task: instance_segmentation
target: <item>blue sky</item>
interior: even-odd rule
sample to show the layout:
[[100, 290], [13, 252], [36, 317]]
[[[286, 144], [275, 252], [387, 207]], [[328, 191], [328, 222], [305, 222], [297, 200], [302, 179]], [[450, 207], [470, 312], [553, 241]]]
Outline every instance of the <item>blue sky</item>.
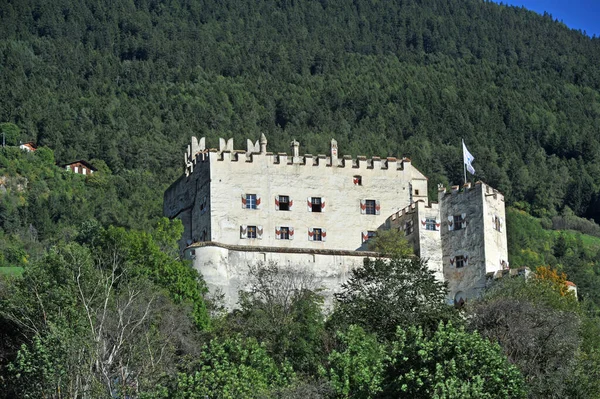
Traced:
[[518, 6], [523, 6], [528, 9], [536, 12], [542, 14], [546, 11], [552, 15], [554, 19], [562, 20], [569, 28], [585, 30], [589, 36], [595, 35], [600, 38], [600, 0], [503, 0], [503, 3]]

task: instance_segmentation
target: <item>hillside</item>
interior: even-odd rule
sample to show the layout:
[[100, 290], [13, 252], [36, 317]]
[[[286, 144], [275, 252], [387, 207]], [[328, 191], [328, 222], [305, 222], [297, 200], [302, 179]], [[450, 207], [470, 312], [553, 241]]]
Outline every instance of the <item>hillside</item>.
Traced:
[[[532, 398], [600, 397], [600, 107], [600, 40], [569, 29], [549, 16], [479, 0], [276, 0], [55, 0], [4, 0], [0, 6], [0, 130], [9, 146], [0, 151], [0, 398], [282, 398], [331, 399], [409, 397]], [[161, 218], [164, 189], [182, 174], [182, 154], [191, 136], [206, 136], [209, 147], [217, 147], [218, 137], [234, 138], [237, 147], [265, 132], [271, 151], [287, 151], [292, 138], [301, 141], [301, 153], [325, 153], [333, 136], [338, 140], [341, 154], [408, 156], [429, 179], [430, 197], [435, 199], [437, 184], [460, 184], [462, 173], [460, 138], [464, 138], [476, 159], [477, 178], [503, 191], [507, 202], [506, 223], [511, 267], [545, 267], [530, 279], [502, 278], [482, 296], [457, 309], [447, 304], [446, 289], [423, 260], [408, 256], [366, 260], [340, 288], [333, 311], [323, 311], [323, 294], [316, 275], [272, 263], [252, 266], [236, 311], [224, 310], [220, 295], [209, 295], [201, 275], [181, 258], [176, 241], [184, 229], [180, 221]], [[82, 158], [99, 170], [91, 175], [78, 175], [58, 166]], [[31, 153], [19, 150], [16, 143], [34, 139], [39, 149]], [[566, 278], [577, 284], [579, 301], [569, 292]], [[386, 238], [405, 243], [395, 231]], [[389, 245], [380, 234], [375, 245]]]
[[134, 168], [158, 173], [166, 186], [181, 172], [181, 154], [191, 135], [206, 136], [211, 147], [217, 145], [217, 137], [234, 137], [237, 142], [266, 133], [272, 151], [286, 151], [291, 138], [299, 139], [306, 153], [324, 153], [331, 136], [338, 140], [342, 154], [410, 156], [433, 184], [461, 182], [460, 138], [464, 137], [476, 159], [477, 177], [504, 191], [509, 202], [527, 201], [535, 215], [552, 215], [567, 205], [578, 215], [600, 219], [600, 69], [600, 39], [591, 39], [547, 17], [522, 9], [477, 0], [369, 1], [206, 1], [192, 0], [107, 2], [26, 0], [9, 2], [0, 9], [0, 75], [0, 121], [16, 123], [23, 131], [12, 139], [30, 138], [55, 150], [57, 161], [100, 158], [116, 173]]

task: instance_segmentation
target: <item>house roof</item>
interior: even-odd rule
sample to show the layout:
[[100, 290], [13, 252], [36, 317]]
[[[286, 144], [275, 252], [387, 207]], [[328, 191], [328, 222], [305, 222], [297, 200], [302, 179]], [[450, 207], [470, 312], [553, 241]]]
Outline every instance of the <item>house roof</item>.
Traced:
[[63, 167], [70, 166], [79, 163], [85, 166], [89, 169], [95, 171], [97, 171], [97, 168], [96, 168], [85, 160], [78, 160], [76, 161], [75, 161], [61, 165]]
[[32, 151], [34, 151], [38, 148], [37, 147], [34, 143], [35, 142], [30, 141], [30, 142], [20, 144], [20, 146], [23, 146], [28, 148]]

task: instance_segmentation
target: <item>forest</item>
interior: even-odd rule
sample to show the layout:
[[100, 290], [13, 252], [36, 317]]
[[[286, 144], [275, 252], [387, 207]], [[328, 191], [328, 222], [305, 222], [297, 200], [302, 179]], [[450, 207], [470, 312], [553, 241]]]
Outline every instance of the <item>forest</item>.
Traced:
[[[277, 0], [80, 0], [4, 0], [0, 6], [0, 131], [6, 144], [0, 155], [0, 398], [39, 398], [585, 398], [600, 395], [600, 39], [569, 28], [549, 15], [483, 0]], [[266, 134], [271, 152], [289, 152], [289, 141], [300, 140], [302, 153], [324, 154], [332, 137], [338, 141], [341, 155], [406, 156], [429, 178], [430, 198], [435, 200], [437, 184], [462, 183], [462, 138], [475, 158], [475, 176], [505, 193], [510, 267], [526, 266], [537, 273], [532, 281], [505, 280], [462, 310], [445, 305], [445, 288], [429, 273], [425, 262], [395, 249], [390, 261], [368, 260], [346, 282], [331, 311], [325, 311], [318, 284], [310, 274], [299, 277], [274, 263], [254, 267], [237, 311], [228, 312], [208, 293], [200, 275], [180, 259], [176, 244], [183, 226], [162, 218], [162, 192], [183, 173], [182, 154], [192, 135], [207, 138], [208, 147], [217, 147], [218, 137], [233, 138], [237, 146]], [[67, 172], [59, 166], [83, 158], [99, 170], [88, 177]], [[27, 154], [16, 145], [34, 140], [39, 150]], [[566, 279], [578, 284], [578, 298], [565, 290]], [[421, 294], [407, 297], [406, 284]]]

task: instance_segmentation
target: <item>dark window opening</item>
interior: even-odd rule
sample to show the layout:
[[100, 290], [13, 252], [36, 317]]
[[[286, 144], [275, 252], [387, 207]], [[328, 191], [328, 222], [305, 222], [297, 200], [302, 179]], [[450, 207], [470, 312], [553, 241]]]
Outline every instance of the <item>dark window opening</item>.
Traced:
[[426, 230], [433, 231], [437, 231], [436, 220], [437, 219], [430, 218], [426, 218], [425, 226]]
[[419, 194], [419, 190], [415, 190], [415, 195], [418, 196]]
[[456, 256], [455, 259], [456, 268], [461, 268], [465, 266], [466, 261], [464, 256], [460, 255], [458, 256]]
[[279, 210], [284, 211], [288, 211], [290, 210], [289, 203], [289, 196], [279, 196]]
[[322, 212], [322, 202], [320, 197], [312, 197], [311, 200], [312, 212]]
[[458, 230], [462, 229], [462, 219], [461, 215], [454, 215], [454, 222], [453, 220], [454, 226], [453, 230]]
[[356, 175], [353, 177], [353, 181], [354, 185], [362, 185], [362, 176], [358, 175]]
[[367, 234], [367, 236], [369, 240], [374, 237], [376, 236], [376, 231], [368, 231]]
[[257, 198], [256, 194], [246, 194], [246, 209], [257, 209]]
[[290, 232], [289, 227], [281, 227], [280, 230], [280, 239], [290, 239]]
[[248, 226], [247, 229], [247, 238], [257, 238], [257, 227], [255, 226]]
[[313, 229], [313, 235], [312, 237], [313, 241], [322, 241], [322, 229], [318, 228], [314, 228], [316, 229]]
[[375, 215], [376, 213], [376, 201], [374, 200], [366, 200], [365, 203], [366, 206], [365, 213], [371, 215]]
[[414, 225], [413, 220], [410, 220], [406, 222], [405, 227], [405, 235], [407, 236], [413, 233], [414, 229]]

